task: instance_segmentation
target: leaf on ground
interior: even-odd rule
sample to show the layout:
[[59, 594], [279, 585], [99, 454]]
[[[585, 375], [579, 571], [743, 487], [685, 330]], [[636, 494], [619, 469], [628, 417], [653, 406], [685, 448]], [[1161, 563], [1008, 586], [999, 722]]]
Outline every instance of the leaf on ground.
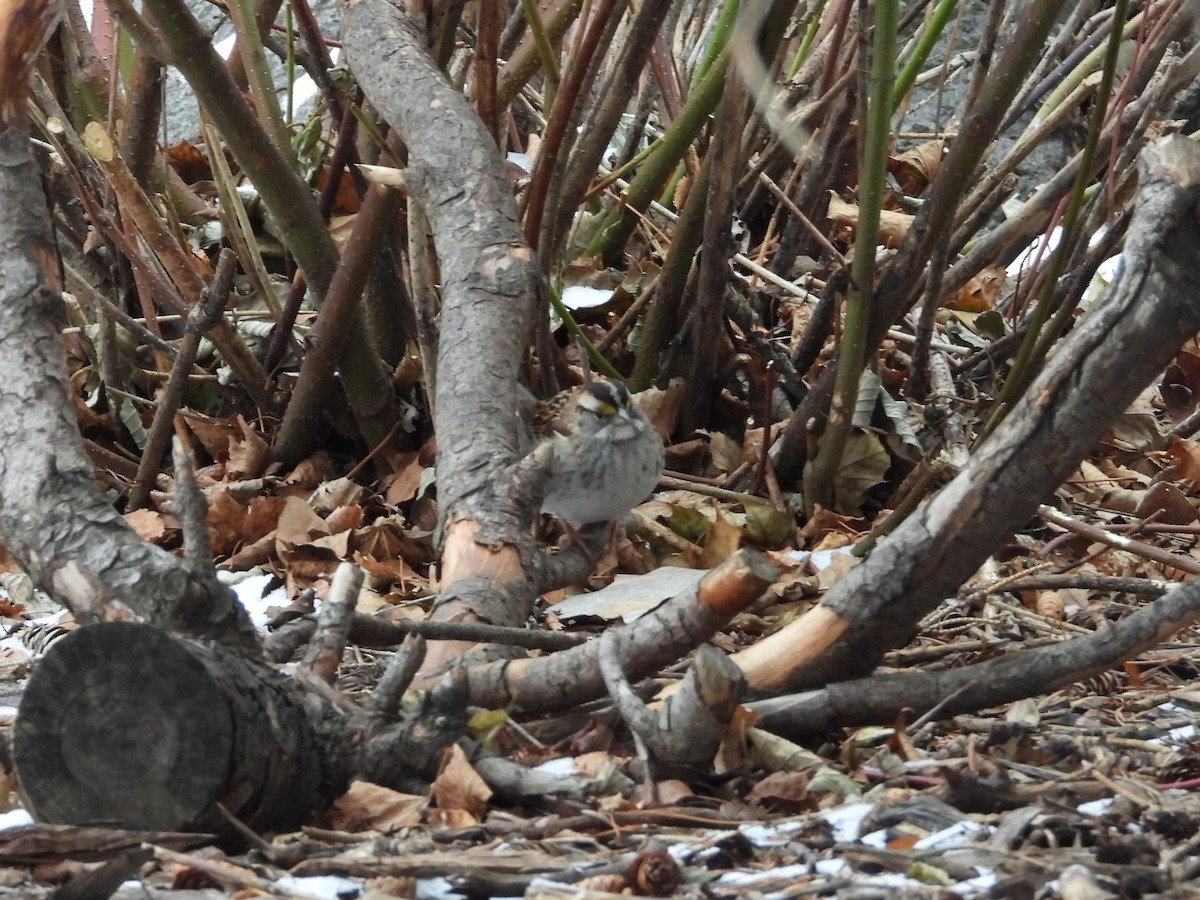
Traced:
[[701, 568], [710, 569], [725, 561], [737, 551], [741, 542], [741, 531], [727, 519], [727, 517], [718, 512], [708, 532], [698, 564]]
[[906, 195], [914, 197], [922, 194], [940, 167], [946, 143], [942, 138], [923, 142], [896, 156], [889, 156], [887, 163], [887, 171], [895, 176], [901, 189]]
[[167, 532], [167, 527], [161, 514], [156, 511], [145, 509], [137, 509], [124, 514], [125, 520], [143, 540], [157, 544], [162, 541]]
[[449, 811], [461, 811], [476, 823], [484, 817], [492, 791], [468, 761], [466, 755], [460, 746], [453, 744], [444, 753], [441, 768], [431, 788], [431, 796], [443, 817]]
[[667, 566], [662, 566], [643, 575], [617, 575], [611, 584], [597, 591], [577, 595], [551, 607], [548, 611], [562, 619], [597, 618], [608, 621], [619, 619], [627, 623], [652, 610], [666, 600], [692, 588], [707, 574], [707, 570]]
[[221, 464], [228, 462], [230, 442], [237, 436], [237, 428], [231, 420], [210, 418], [193, 413], [182, 418], [189, 429], [212, 459]]
[[316, 487], [308, 498], [309, 505], [321, 516], [327, 517], [336, 509], [360, 504], [366, 492], [361, 485], [346, 477], [341, 477], [324, 482]]
[[214, 553], [218, 556], [229, 556], [241, 545], [245, 531], [246, 508], [225, 488], [219, 488], [208, 493], [207, 521]]
[[1173, 435], [1165, 449], [1165, 455], [1170, 459], [1174, 469], [1174, 479], [1183, 482], [1191, 491], [1200, 488], [1200, 443]]
[[749, 543], [762, 548], [777, 548], [789, 542], [796, 533], [796, 524], [793, 516], [779, 511], [771, 503], [757, 502], [746, 502], [745, 507], [745, 538]]
[[398, 454], [392, 459], [392, 474], [383, 479], [383, 491], [386, 502], [396, 507], [411, 500], [416, 496], [426, 466], [420, 461], [418, 452]]
[[236, 419], [237, 431], [229, 436], [227, 468], [229, 477], [237, 480], [260, 476], [265, 469], [270, 459], [270, 448], [266, 441], [252, 429], [243, 417], [239, 415]]
[[388, 834], [419, 826], [429, 801], [427, 797], [401, 793], [366, 781], [354, 781], [346, 792], [334, 802], [333, 809], [325, 816], [327, 827], [340, 831], [351, 832], [370, 830]]
[[835, 507], [842, 512], [859, 513], [867, 491], [883, 482], [892, 460], [880, 441], [874, 434], [854, 429], [849, 436], [840, 466], [834, 478]]
[[992, 308], [1000, 294], [1007, 276], [1006, 270], [999, 266], [991, 265], [983, 268], [964, 285], [956, 291], [944, 305], [948, 308], [959, 311], [980, 313]]

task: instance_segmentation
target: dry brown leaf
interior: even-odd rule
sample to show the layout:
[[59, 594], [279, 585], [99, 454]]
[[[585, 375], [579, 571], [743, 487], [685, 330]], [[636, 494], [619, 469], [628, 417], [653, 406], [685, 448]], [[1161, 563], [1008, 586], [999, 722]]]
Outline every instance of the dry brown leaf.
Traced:
[[647, 417], [661, 436], [667, 437], [675, 431], [680, 418], [684, 396], [684, 385], [682, 377], [670, 380], [665, 390], [654, 387], [647, 388], [635, 395], [633, 399], [637, 406]]
[[137, 509], [124, 514], [125, 520], [143, 540], [153, 543], [159, 543], [165, 535], [167, 530], [162, 515], [155, 511], [147, 509]]
[[992, 308], [1003, 286], [1007, 274], [1004, 268], [993, 265], [984, 268], [954, 293], [944, 305], [950, 309], [967, 312], [982, 312]]
[[[815, 549], [826, 549], [844, 546], [858, 538], [860, 531], [854, 524], [861, 525], [861, 520], [842, 515], [818, 505], [813, 514], [801, 529], [797, 537], [798, 545], [802, 547], [808, 545]], [[826, 538], [830, 535], [837, 535], [840, 542], [827, 543]]]
[[575, 756], [573, 762], [575, 773], [579, 776], [586, 779], [594, 779], [608, 774], [619, 757], [616, 757], [606, 749], [587, 752], [582, 752]]
[[908, 196], [918, 196], [923, 193], [940, 166], [946, 141], [940, 139], [924, 142], [895, 157], [888, 157], [887, 170], [894, 175], [901, 189]]
[[818, 585], [822, 591], [826, 591], [840, 580], [843, 575], [862, 561], [858, 558], [845, 553], [839, 553], [831, 556], [829, 563], [817, 573]]
[[418, 451], [395, 455], [391, 461], [393, 473], [383, 480], [385, 501], [390, 505], [397, 506], [413, 499], [417, 494], [426, 466], [420, 462]]
[[364, 519], [364, 512], [361, 506], [354, 505], [341, 507], [334, 510], [324, 520], [331, 534], [339, 533], [359, 527]]
[[273, 534], [269, 532], [255, 541], [242, 546], [217, 567], [229, 571], [244, 571], [255, 567], [268, 564], [274, 558], [275, 546]]
[[232, 420], [220, 420], [192, 414], [183, 417], [189, 429], [211, 457], [220, 464], [228, 461], [230, 441], [237, 435], [237, 429]]
[[459, 809], [473, 818], [475, 822], [480, 821], [485, 814], [492, 791], [470, 764], [463, 750], [456, 744], [444, 751], [440, 770], [431, 788], [431, 797], [436, 803], [440, 814]]
[[902, 852], [911, 850], [923, 835], [917, 834], [900, 834], [893, 837], [889, 838], [886, 845], [888, 850]]
[[1077, 473], [1069, 482], [1076, 490], [1080, 499], [1111, 510], [1132, 513], [1144, 499], [1144, 490], [1130, 490], [1116, 481], [1100, 468], [1088, 460], [1083, 460]]
[[1175, 469], [1175, 480], [1182, 482], [1189, 488], [1193, 490], [1200, 486], [1200, 443], [1173, 435], [1164, 451]]
[[278, 541], [293, 544], [303, 544], [328, 533], [328, 526], [311, 508], [307, 502], [297, 497], [288, 497], [278, 519], [276, 535]]
[[1197, 511], [1182, 490], [1168, 482], [1158, 482], [1145, 492], [1133, 514], [1139, 518], [1144, 518], [1156, 513], [1155, 521], [1163, 524], [1187, 525], [1197, 521]]
[[691, 188], [691, 177], [686, 175], [678, 181], [672, 197], [672, 202], [676, 209], [682, 209], [685, 203]]
[[386, 834], [420, 825], [428, 802], [426, 797], [402, 793], [365, 781], [354, 781], [346, 792], [334, 804], [327, 818], [328, 827], [349, 832], [373, 830]]
[[387, 876], [376, 878], [369, 878], [364, 881], [365, 892], [363, 896], [379, 900], [379, 898], [403, 898], [407, 900], [418, 897], [417, 878], [409, 876]]
[[285, 544], [277, 544], [277, 549], [281, 560], [289, 563], [299, 558], [343, 560], [348, 558], [351, 552], [352, 532], [341, 532], [337, 534], [322, 536], [306, 543], [289, 546]]
[[1173, 422], [1177, 422], [1188, 416], [1196, 407], [1197, 400], [1200, 396], [1200, 350], [1194, 338], [1181, 348], [1175, 359], [1164, 371], [1159, 387], [1159, 392], [1169, 415]]
[[628, 880], [621, 874], [603, 874], [580, 879], [574, 886], [573, 891], [577, 896], [586, 897], [619, 896], [628, 889]]
[[656, 783], [659, 801], [664, 806], [674, 806], [691, 799], [695, 797], [695, 793], [685, 782], [675, 779], [668, 779]]
[[260, 495], [252, 498], [246, 511], [242, 526], [242, 540], [250, 544], [272, 533], [277, 526], [281, 514], [286, 504], [286, 498]]
[[741, 540], [741, 531], [718, 512], [706, 538], [697, 568], [713, 568], [726, 560], [738, 550]]
[[[898, 248], [915, 218], [911, 215], [885, 210], [880, 214], [879, 242], [890, 249]], [[859, 217], [859, 209], [857, 205], [845, 202], [835, 192], [831, 191], [827, 216], [839, 227], [839, 237], [843, 239], [852, 239], [856, 230]]]
[[1042, 591], [1037, 594], [1034, 610], [1037, 614], [1053, 621], [1063, 621], [1065, 605], [1063, 597], [1057, 591]]
[[207, 521], [212, 542], [214, 554], [218, 556], [227, 556], [233, 553], [243, 540], [246, 510], [228, 490], [219, 488], [209, 492], [208, 499]]
[[761, 802], [770, 801], [772, 806], [778, 806], [790, 811], [798, 811], [807, 807], [812, 803], [808, 791], [809, 777], [805, 772], [790, 772], [772, 772], [757, 783], [750, 791], [748, 797]]
[[427, 580], [421, 576], [401, 558], [396, 557], [377, 560], [359, 553], [355, 553], [353, 558], [368, 574], [400, 584], [413, 583], [427, 584]]
[[297, 465], [284, 479], [284, 483], [302, 491], [313, 491], [317, 486], [338, 476], [330, 456], [323, 451], [318, 451]]
[[228, 458], [226, 467], [230, 478], [235, 480], [257, 477], [264, 472], [270, 459], [270, 448], [266, 441], [253, 430], [240, 414], [236, 420], [238, 430], [236, 434], [231, 434], [228, 445]]
[[378, 520], [355, 531], [352, 540], [353, 549], [367, 557], [378, 560], [401, 558], [411, 566], [420, 569], [434, 562], [437, 556], [432, 544], [432, 538], [429, 532], [403, 529], [401, 517], [397, 516]]
[[426, 817], [430, 826], [453, 829], [465, 828], [479, 824], [479, 820], [466, 810], [458, 809], [445, 809], [437, 808], [428, 810]]
[[[355, 213], [360, 209], [361, 203], [354, 181], [349, 172], [343, 168], [340, 174], [334, 199], [333, 211], [340, 214]], [[325, 165], [317, 172], [316, 190], [323, 194], [327, 192], [331, 176], [330, 166]]]
[[747, 733], [758, 722], [759, 715], [743, 706], [737, 706], [714, 759], [714, 771], [718, 774], [742, 770], [750, 766], [752, 759], [750, 743]]

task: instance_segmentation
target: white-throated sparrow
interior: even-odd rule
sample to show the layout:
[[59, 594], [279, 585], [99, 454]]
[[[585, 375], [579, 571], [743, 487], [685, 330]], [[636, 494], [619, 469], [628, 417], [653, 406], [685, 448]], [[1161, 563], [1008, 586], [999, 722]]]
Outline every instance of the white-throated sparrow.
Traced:
[[533, 422], [535, 432], [544, 439], [553, 441], [553, 460], [544, 493], [542, 511], [558, 517], [576, 526], [619, 519], [651, 493], [663, 468], [663, 446], [660, 437], [644, 414], [633, 404], [628, 389], [621, 382], [598, 379], [563, 392], [535, 407]]

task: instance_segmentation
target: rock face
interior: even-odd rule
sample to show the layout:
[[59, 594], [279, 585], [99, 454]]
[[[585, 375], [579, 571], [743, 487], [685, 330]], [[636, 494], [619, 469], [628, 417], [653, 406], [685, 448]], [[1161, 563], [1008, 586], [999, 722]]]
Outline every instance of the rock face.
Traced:
[[[164, 107], [166, 146], [173, 146], [184, 140], [196, 143], [201, 137], [196, 98], [176, 69], [168, 69]], [[203, 0], [187, 0], [187, 5], [206, 29], [213, 31], [213, 43], [226, 58], [233, 47], [233, 30], [228, 17], [216, 6]], [[335, 39], [340, 37], [337, 3], [333, 0], [315, 0], [310, 4], [326, 38]], [[307, 76], [303, 77], [308, 86], [298, 85], [294, 118], [302, 122], [311, 111], [314, 88]], [[282, 63], [268, 52], [268, 57], [276, 85], [285, 85], [285, 72]], [[87, 5], [90, 0], [85, 0], [85, 14], [90, 14]], [[336, 61], [339, 50], [335, 48], [332, 52]]]
[[[946, 78], [932, 77], [912, 90], [913, 98], [896, 129], [901, 132], [927, 134], [952, 129], [959, 118], [974, 69], [972, 63], [984, 29], [990, 4], [981, 0], [968, 0], [960, 5], [961, 13], [956, 27], [947, 28], [923, 70], [929, 73], [944, 65], [947, 70]], [[1083, 132], [1072, 134], [1072, 129], [1064, 129], [1039, 144], [1017, 169], [1018, 185], [1017, 198], [1026, 199], [1061, 168], [1070, 154], [1076, 151]], [[1021, 134], [1032, 119], [1036, 105], [1010, 127], [992, 153], [992, 159], [999, 159]], [[1003, 45], [1012, 31], [1013, 22], [1007, 20], [1001, 27], [998, 44]], [[924, 138], [899, 142], [897, 149], [901, 153]], [[947, 42], [953, 36], [953, 45]]]

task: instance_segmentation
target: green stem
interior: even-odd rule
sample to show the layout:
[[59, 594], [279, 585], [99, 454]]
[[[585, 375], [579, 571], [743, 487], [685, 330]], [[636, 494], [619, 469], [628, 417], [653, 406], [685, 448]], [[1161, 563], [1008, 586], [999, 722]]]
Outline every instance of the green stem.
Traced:
[[739, 7], [739, 0], [727, 0], [721, 10], [719, 18], [713, 29], [710, 41], [696, 66], [689, 84], [689, 94], [696, 89], [702, 80], [706, 76], [717, 57], [727, 43], [737, 18]]
[[691, 93], [679, 115], [664, 135], [658, 151], [650, 156], [631, 182], [623, 203], [610, 210], [584, 255], [600, 254], [607, 259], [622, 248], [638, 223], [640, 214], [648, 208], [713, 112], [723, 93], [729, 53], [725, 47], [695, 91]]
[[536, 0], [522, 0], [522, 8], [541, 62], [546, 80], [546, 89], [544, 93], [544, 107], [550, 108], [560, 80], [560, 72], [544, 25], [538, 11]]
[[296, 169], [289, 133], [284, 124], [275, 88], [268, 66], [265, 52], [251, 0], [231, 0], [227, 7], [238, 33], [238, 44], [250, 91], [253, 97], [260, 121], [273, 137], [279, 151]]
[[292, 7], [289, 2], [285, 9], [285, 35], [286, 57], [285, 61], [286, 81], [285, 125], [294, 121], [294, 97], [296, 56], [295, 51], [295, 38]]
[[923, 29], [913, 52], [896, 77], [892, 95], [895, 99], [904, 97], [911, 88], [922, 68], [956, 9], [958, 0], [940, 0]]
[[807, 58], [812, 44], [819, 29], [826, 0], [820, 0], [809, 14], [810, 18], [803, 38], [799, 47], [790, 64], [787, 74], [789, 80], [794, 77]]
[[1042, 120], [1060, 106], [1072, 92], [1091, 74], [1102, 66], [1107, 67], [1107, 59], [1111, 51], [1111, 45], [1115, 35], [1120, 35], [1117, 39], [1118, 44], [1133, 37], [1141, 25], [1144, 13], [1138, 13], [1121, 27], [1116, 24], [1122, 20], [1115, 17], [1119, 14], [1114, 10], [1114, 23], [1105, 46], [1098, 46], [1080, 61], [1047, 95], [1033, 118], [1035, 122]]
[[658, 375], [663, 351], [675, 333], [680, 309], [697, 248], [701, 245], [712, 158], [706, 157], [677, 222], [653, 298], [645, 316], [636, 349], [636, 358], [631, 383], [634, 391], [646, 389]]
[[816, 503], [829, 507], [834, 499], [834, 483], [850, 433], [851, 418], [866, 357], [880, 217], [885, 186], [892, 104], [892, 83], [899, 10], [897, 0], [879, 0], [876, 4], [865, 134], [860, 154], [859, 220], [855, 235], [855, 249], [851, 266], [852, 284], [847, 294], [838, 365], [828, 424], [806, 485], [805, 502], [810, 515]]

